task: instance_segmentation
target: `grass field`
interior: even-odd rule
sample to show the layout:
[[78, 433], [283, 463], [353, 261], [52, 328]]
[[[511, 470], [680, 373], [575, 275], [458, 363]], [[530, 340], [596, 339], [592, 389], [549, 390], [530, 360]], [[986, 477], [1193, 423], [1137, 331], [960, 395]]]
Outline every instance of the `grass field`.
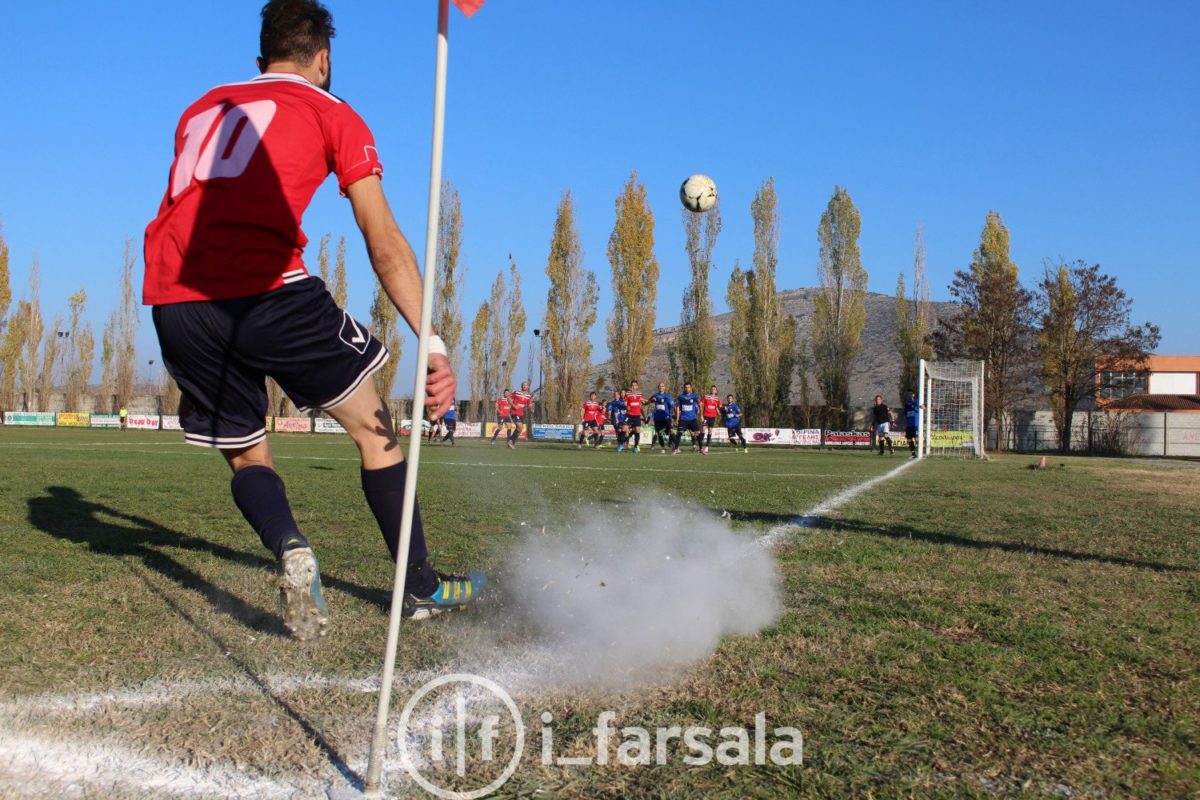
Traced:
[[[1029, 470], [1032, 457], [923, 461], [804, 525], [780, 530], [832, 496], [893, 470], [904, 460], [865, 453], [773, 450], [673, 457], [592, 452], [554, 444], [507, 448], [467, 442], [423, 450], [420, 494], [432, 551], [440, 567], [499, 570], [522, 536], [555, 534], [567, 520], [617, 512], [634, 526], [650, 497], [673, 495], [751, 540], [773, 531], [784, 605], [780, 620], [757, 635], [726, 638], [707, 658], [619, 690], [521, 682], [521, 670], [554, 657], [505, 622], [503, 602], [403, 628], [393, 718], [413, 690], [432, 675], [462, 671], [515, 679], [514, 695], [533, 738], [515, 774], [495, 796], [633, 797], [1200, 797], [1200, 468], [1192, 463], [1053, 458], [1048, 470]], [[287, 640], [276, 607], [272, 562], [229, 500], [228, 473], [219, 457], [165, 433], [0, 429], [0, 796], [175, 796], [314, 797], [362, 772], [384, 640], [391, 566], [359, 489], [357, 454], [344, 436], [276, 436], [273, 441], [298, 519], [321, 558], [333, 627], [318, 643]], [[598, 713], [616, 711], [616, 726], [753, 726], [756, 713], [804, 732], [803, 766], [688, 766], [678, 758], [648, 767], [542, 765], [536, 734], [542, 712], [553, 713], [555, 753], [585, 753]], [[476, 789], [484, 768], [471, 765], [461, 777], [450, 765], [434, 771], [441, 785]], [[388, 787], [395, 796], [423, 796], [392, 760]], [[508, 585], [497, 596], [533, 589]]]

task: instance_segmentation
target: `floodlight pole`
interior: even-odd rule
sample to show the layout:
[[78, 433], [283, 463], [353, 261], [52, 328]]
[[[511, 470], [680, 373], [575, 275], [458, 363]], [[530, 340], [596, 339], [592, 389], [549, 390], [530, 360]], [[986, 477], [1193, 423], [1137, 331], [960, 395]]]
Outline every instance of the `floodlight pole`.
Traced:
[[441, 181], [448, 46], [448, 0], [439, 0], [432, 145], [422, 299], [411, 427], [409, 437], [407, 479], [405, 484], [400, 534], [389, 617], [388, 633], [375, 722], [363, 794], [369, 798], [379, 798], [383, 758], [387, 742], [387, 723], [403, 603], [407, 565], [415, 503], [421, 440], [421, 420], [425, 399], [425, 381], [428, 365], [428, 349], [431, 327]]

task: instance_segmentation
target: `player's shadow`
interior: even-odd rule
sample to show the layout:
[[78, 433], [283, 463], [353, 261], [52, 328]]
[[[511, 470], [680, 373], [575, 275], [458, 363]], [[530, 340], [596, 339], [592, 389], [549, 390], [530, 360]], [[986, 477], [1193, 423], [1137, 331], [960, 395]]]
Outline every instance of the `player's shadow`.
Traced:
[[1078, 561], [1134, 567], [1158, 572], [1185, 573], [1198, 571], [1195, 567], [1100, 553], [1089, 552], [1032, 544], [1027, 542], [972, 538], [954, 533], [930, 532], [906, 526], [894, 526], [882, 527], [851, 520], [816, 517], [806, 520], [807, 526], [902, 540], [914, 540], [941, 545], [947, 545], [983, 551], [996, 551], [1036, 555]]
[[148, 519], [86, 500], [73, 487], [47, 486], [48, 496], [29, 498], [29, 523], [44, 532], [64, 540], [86, 545], [94, 552], [119, 558], [131, 556], [139, 560], [145, 569], [128, 564], [129, 569], [146, 587], [199, 633], [207, 638], [298, 725], [326, 755], [332, 765], [354, 785], [361, 785], [361, 779], [314, 725], [282, 697], [219, 636], [208, 626], [201, 623], [181, 602], [148, 577], [146, 571], [153, 571], [177, 583], [180, 587], [200, 592], [210, 604], [263, 634], [280, 636], [287, 635], [282, 621], [278, 616], [245, 601], [211, 582], [157, 548], [175, 548], [207, 551], [233, 562], [260, 569], [273, 563], [268, 559], [241, 552], [166, 528]]
[[[140, 560], [145, 567], [171, 580], [184, 589], [198, 592], [217, 610], [233, 617], [252, 629], [267, 635], [286, 636], [286, 630], [280, 617], [241, 598], [207, 579], [168, 554], [170, 549], [206, 552], [233, 563], [259, 571], [275, 570], [273, 559], [238, 550], [165, 527], [152, 520], [87, 500], [75, 489], [62, 486], [51, 486], [46, 489], [47, 495], [28, 499], [28, 516], [31, 525], [56, 538], [88, 546], [92, 552], [119, 558], [131, 556]], [[322, 574], [323, 584], [373, 604], [380, 604], [380, 591]]]

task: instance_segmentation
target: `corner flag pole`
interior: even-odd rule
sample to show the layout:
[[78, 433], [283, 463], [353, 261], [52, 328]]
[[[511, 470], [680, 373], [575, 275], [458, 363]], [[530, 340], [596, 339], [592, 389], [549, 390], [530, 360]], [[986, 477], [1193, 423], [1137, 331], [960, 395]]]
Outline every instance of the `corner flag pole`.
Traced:
[[364, 787], [364, 797], [380, 798], [380, 783], [383, 758], [387, 742], [387, 723], [401, 619], [417, 482], [422, 435], [420, 421], [423, 416], [436, 265], [435, 261], [439, 220], [448, 44], [448, 0], [439, 0], [432, 145], [422, 299], [411, 427], [409, 437], [407, 478], [404, 491], [400, 534], [389, 617], [388, 633], [376, 717]]

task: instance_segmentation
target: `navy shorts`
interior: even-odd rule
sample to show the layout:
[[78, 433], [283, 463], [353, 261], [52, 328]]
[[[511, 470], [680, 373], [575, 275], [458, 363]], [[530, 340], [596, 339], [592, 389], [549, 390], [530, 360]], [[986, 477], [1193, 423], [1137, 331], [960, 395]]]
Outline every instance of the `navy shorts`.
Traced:
[[152, 312], [165, 366], [182, 391], [180, 421], [188, 444], [229, 449], [242, 449], [264, 440], [267, 409], [266, 376], [274, 378], [300, 411], [332, 409], [352, 395], [361, 384], [385, 363], [390, 353], [363, 325], [337, 306], [321, 280], [309, 278], [260, 295], [226, 300], [198, 301], [155, 306]]
[[669, 432], [671, 428], [671, 421], [668, 419], [664, 420], [656, 419], [654, 421], [654, 427], [656, 432], [662, 432], [664, 431]]
[[678, 431], [680, 435], [686, 431], [694, 433], [698, 433], [701, 429], [699, 420], [695, 418], [689, 419], [680, 419], [678, 422]]

